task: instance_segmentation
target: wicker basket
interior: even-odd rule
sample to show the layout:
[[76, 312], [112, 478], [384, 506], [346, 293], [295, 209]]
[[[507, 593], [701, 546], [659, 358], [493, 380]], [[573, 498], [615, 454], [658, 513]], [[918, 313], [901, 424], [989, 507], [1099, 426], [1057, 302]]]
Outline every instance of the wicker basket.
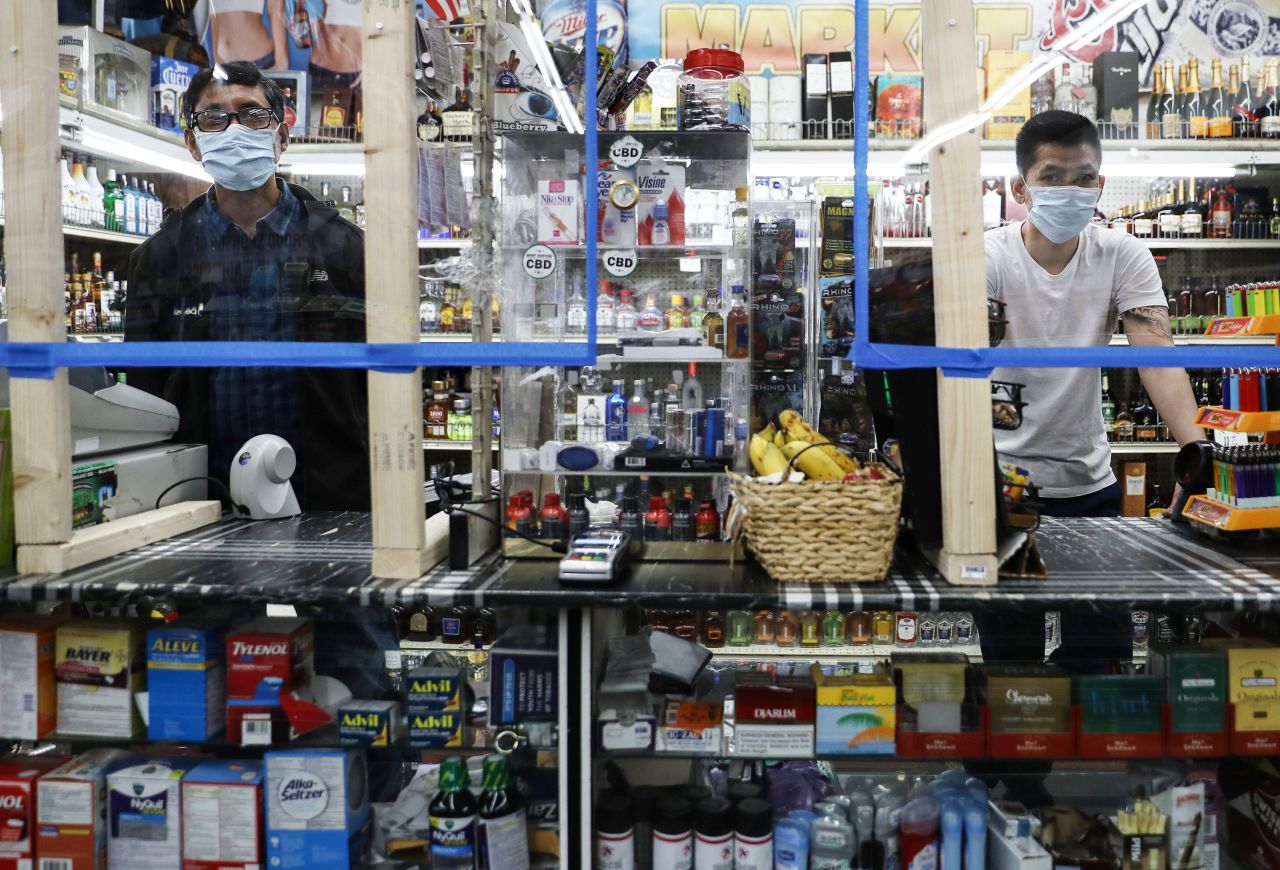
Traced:
[[884, 465], [875, 464], [885, 479], [861, 481], [823, 481], [809, 480], [769, 484], [730, 473], [730, 487], [744, 514], [736, 534], [744, 537], [748, 547], [773, 580], [783, 583], [866, 583], [882, 581], [890, 565], [897, 535], [903, 485], [897, 475]]

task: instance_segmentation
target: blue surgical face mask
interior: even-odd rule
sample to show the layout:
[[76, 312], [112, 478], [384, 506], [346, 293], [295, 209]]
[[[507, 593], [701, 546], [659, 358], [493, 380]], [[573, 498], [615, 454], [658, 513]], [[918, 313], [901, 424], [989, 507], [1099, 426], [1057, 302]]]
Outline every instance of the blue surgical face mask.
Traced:
[[1095, 208], [1101, 193], [1101, 188], [1086, 188], [1074, 186], [1028, 186], [1032, 201], [1028, 218], [1045, 237], [1056, 244], [1062, 244], [1083, 231], [1093, 218]]
[[202, 165], [216, 183], [225, 188], [240, 191], [252, 190], [263, 186], [276, 172], [276, 127], [254, 130], [233, 122], [222, 132], [207, 132], [196, 129], [194, 134], [201, 153]]

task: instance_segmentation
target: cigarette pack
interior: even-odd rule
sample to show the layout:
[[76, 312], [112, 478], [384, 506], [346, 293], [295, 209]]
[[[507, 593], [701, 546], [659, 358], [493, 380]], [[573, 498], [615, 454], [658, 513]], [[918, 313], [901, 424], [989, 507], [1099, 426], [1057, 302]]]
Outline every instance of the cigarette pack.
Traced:
[[1081, 714], [1081, 731], [1086, 734], [1113, 733], [1143, 734], [1158, 733], [1162, 727], [1162, 706], [1165, 700], [1164, 681], [1158, 676], [1126, 674], [1120, 675], [1079, 676], [1075, 687]]
[[538, 181], [537, 198], [537, 241], [549, 245], [577, 245], [582, 239], [580, 227], [582, 209], [578, 179], [546, 179]]
[[1156, 644], [1151, 646], [1148, 659], [1152, 674], [1163, 679], [1170, 709], [1170, 723], [1172, 732], [1219, 732], [1224, 729], [1227, 680], [1226, 656], [1220, 651], [1207, 650], [1197, 647], [1184, 647]]
[[148, 736], [150, 740], [205, 741], [222, 732], [225, 724], [225, 687], [224, 645], [225, 625], [221, 620], [208, 621], [197, 620], [183, 622], [149, 630], [147, 641], [148, 707]]
[[775, 757], [810, 757], [814, 754], [816, 705], [814, 687], [810, 685], [737, 685], [735, 700], [734, 752], [745, 755]]
[[65, 756], [29, 756], [0, 759], [0, 870], [28, 870], [34, 866], [36, 845], [36, 785], [41, 775], [60, 766], [69, 759]]
[[135, 703], [135, 695], [146, 686], [145, 623], [124, 621], [96, 620], [65, 623], [57, 628], [57, 648], [55, 664], [57, 685], [57, 723], [59, 732], [100, 737], [134, 737], [142, 731], [142, 722]]
[[98, 748], [82, 754], [41, 776], [36, 783], [36, 809], [38, 829], [37, 855], [43, 866], [60, 870], [103, 870], [107, 865], [107, 771], [128, 755], [124, 750]]
[[357, 750], [314, 750], [271, 751], [265, 754], [267, 866], [275, 870], [344, 870], [364, 866], [371, 841], [372, 814], [368, 799], [366, 764], [363, 753]]
[[1070, 677], [1055, 667], [1046, 665], [990, 665], [979, 669], [980, 700], [990, 706], [990, 726], [993, 733], [1062, 733], [1072, 731], [1072, 687]]
[[638, 182], [640, 194], [637, 232], [639, 245], [685, 245], [685, 215], [686, 181], [685, 166], [668, 162], [660, 158], [644, 158], [638, 165]]
[[56, 632], [61, 620], [55, 617], [25, 617], [15, 616], [0, 624], [0, 736], [13, 739], [36, 740], [54, 729], [56, 722]]
[[[1008, 101], [992, 109], [992, 118], [987, 124], [986, 139], [1013, 139], [1031, 115], [1030, 89], [1029, 84], [1012, 94]], [[1030, 63], [1030, 53], [1025, 51], [988, 50], [984, 61], [986, 98], [992, 97], [1008, 79], [1023, 71]]]
[[259, 870], [263, 863], [262, 847], [263, 815], [263, 770], [261, 762], [254, 760], [213, 760], [198, 764], [182, 778], [181, 789], [183, 858], [181, 870]]
[[184, 775], [199, 763], [196, 759], [175, 757], [169, 758], [134, 755], [117, 761], [107, 772], [108, 870], [170, 870], [182, 866], [181, 805], [180, 785]]

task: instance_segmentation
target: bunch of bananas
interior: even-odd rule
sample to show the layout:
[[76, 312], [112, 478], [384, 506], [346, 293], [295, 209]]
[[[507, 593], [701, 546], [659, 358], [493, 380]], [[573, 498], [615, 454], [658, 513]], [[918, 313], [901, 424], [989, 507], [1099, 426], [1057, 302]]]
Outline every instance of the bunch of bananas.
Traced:
[[862, 470], [860, 464], [837, 448], [793, 410], [785, 410], [780, 414], [776, 427], [773, 422], [751, 437], [748, 450], [753, 466], [759, 475], [764, 476], [786, 471], [791, 462], [810, 479], [839, 481]]

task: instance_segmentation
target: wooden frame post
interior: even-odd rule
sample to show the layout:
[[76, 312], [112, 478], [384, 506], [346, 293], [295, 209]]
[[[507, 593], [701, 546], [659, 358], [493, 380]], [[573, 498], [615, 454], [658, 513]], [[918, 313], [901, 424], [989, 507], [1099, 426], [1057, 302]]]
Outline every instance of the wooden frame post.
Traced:
[[[419, 341], [417, 245], [418, 207], [418, 162], [415, 131], [415, 5], [407, 0], [366, 0], [364, 19], [364, 86], [367, 105], [376, 109], [365, 113], [364, 138], [367, 213], [366, 256], [367, 341], [371, 343], [415, 343]], [[421, 369], [405, 375], [368, 371], [373, 548], [373, 573], [377, 576], [404, 579], [415, 579], [439, 559], [437, 546], [429, 549], [425, 513]]]
[[[950, 583], [964, 585], [992, 585], [997, 579], [992, 427], [988, 378], [951, 378], [940, 372], [938, 391], [942, 512], [945, 539], [936, 566]], [[989, 346], [985, 285], [985, 261], [980, 200], [974, 180], [980, 178], [979, 124], [935, 147], [930, 154], [930, 184], [933, 224], [933, 263], [937, 346], [984, 347]], [[972, 0], [930, 0], [921, 6], [925, 85], [924, 89], [926, 132], [977, 113], [978, 96], [969, 61], [976, 53]]]

